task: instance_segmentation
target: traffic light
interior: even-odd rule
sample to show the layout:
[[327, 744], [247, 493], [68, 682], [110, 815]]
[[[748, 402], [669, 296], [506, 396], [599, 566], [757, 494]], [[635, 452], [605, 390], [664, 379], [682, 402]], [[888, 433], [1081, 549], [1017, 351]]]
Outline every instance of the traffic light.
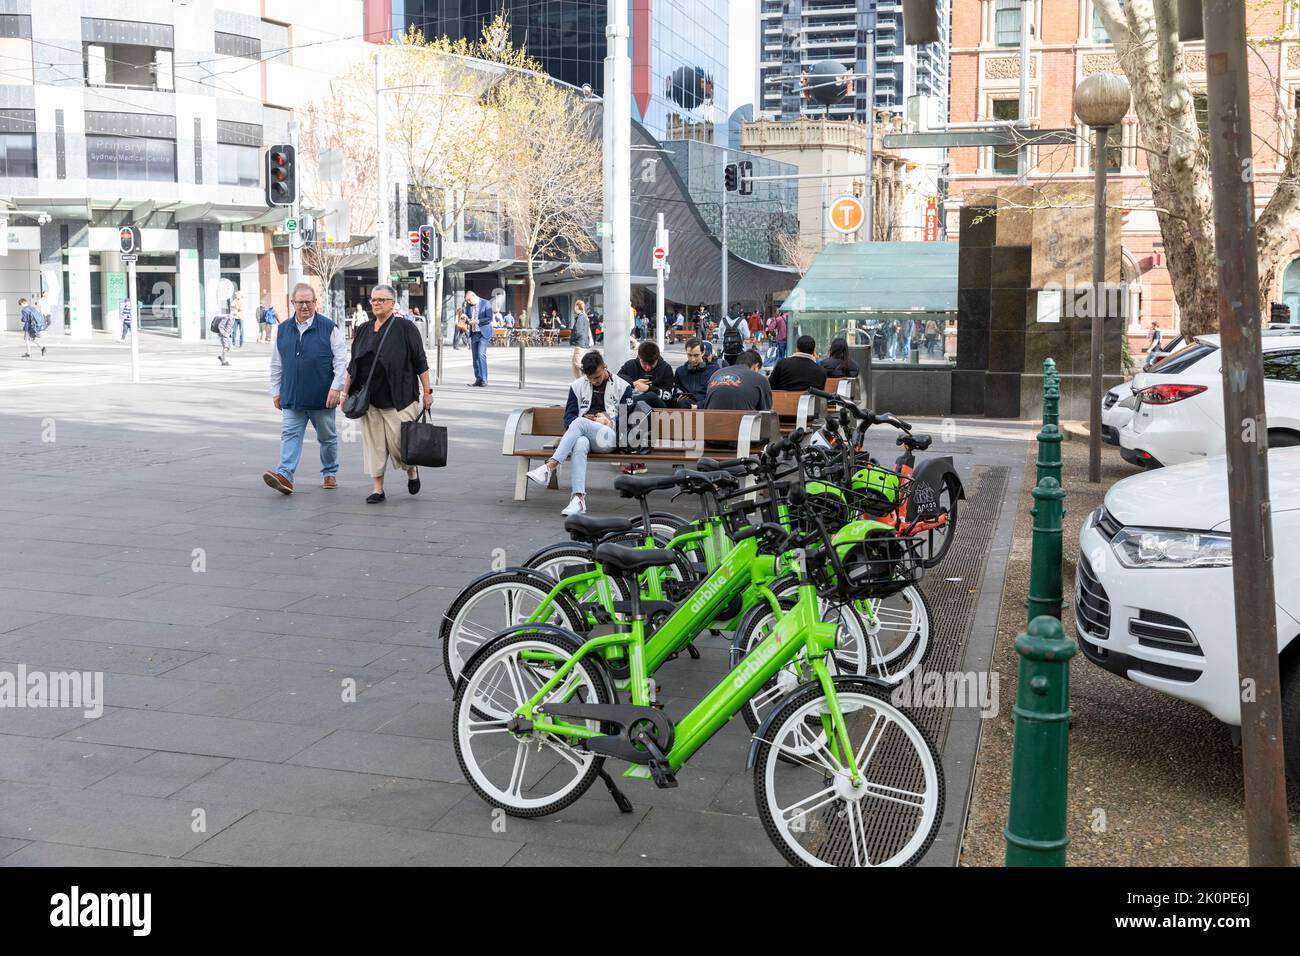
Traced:
[[739, 195], [751, 195], [753, 191], [752, 175], [753, 177], [753, 161], [746, 160], [739, 162]]
[[294, 147], [286, 144], [270, 146], [266, 158], [266, 199], [269, 206], [291, 206], [297, 198], [296, 167], [296, 159]]
[[419, 262], [433, 262], [440, 261], [441, 257], [440, 239], [432, 226], [428, 225], [419, 226]]
[[738, 189], [738, 168], [737, 164], [727, 164], [724, 169], [724, 180], [725, 190], [732, 193]]
[[140, 228], [133, 224], [129, 224], [121, 227], [119, 231], [120, 251], [121, 255], [133, 255], [139, 253], [141, 246]]

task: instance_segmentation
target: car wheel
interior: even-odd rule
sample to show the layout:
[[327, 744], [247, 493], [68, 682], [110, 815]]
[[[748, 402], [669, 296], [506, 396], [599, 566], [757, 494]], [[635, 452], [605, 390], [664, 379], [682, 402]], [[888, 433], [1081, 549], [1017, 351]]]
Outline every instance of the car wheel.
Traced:
[[1268, 432], [1268, 444], [1270, 449], [1275, 448], [1300, 446], [1300, 435], [1290, 431], [1276, 430], [1270, 429]]
[[1282, 674], [1282, 715], [1284, 746], [1284, 760], [1286, 774], [1296, 786], [1300, 786], [1300, 657], [1294, 657], [1286, 673]]

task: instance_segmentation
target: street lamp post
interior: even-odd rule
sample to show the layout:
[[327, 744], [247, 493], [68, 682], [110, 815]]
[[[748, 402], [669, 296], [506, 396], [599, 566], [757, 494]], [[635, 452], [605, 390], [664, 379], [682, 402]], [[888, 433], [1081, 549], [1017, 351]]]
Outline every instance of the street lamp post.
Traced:
[[610, 367], [619, 368], [629, 356], [631, 291], [630, 285], [631, 193], [631, 79], [630, 75], [628, 9], [627, 0], [609, 0], [607, 7], [607, 52], [604, 65], [603, 142], [604, 215], [606, 225], [602, 253], [604, 271], [603, 290], [605, 321], [605, 358]]
[[1109, 129], [1121, 123], [1131, 104], [1130, 86], [1123, 76], [1101, 71], [1088, 76], [1076, 88], [1074, 100], [1075, 113], [1079, 120], [1095, 132], [1094, 161], [1094, 242], [1091, 323], [1091, 364], [1089, 432], [1089, 482], [1100, 482], [1101, 428], [1101, 406], [1103, 394], [1104, 323], [1107, 307], [1105, 288], [1106, 243], [1106, 201], [1107, 167], [1105, 153]]

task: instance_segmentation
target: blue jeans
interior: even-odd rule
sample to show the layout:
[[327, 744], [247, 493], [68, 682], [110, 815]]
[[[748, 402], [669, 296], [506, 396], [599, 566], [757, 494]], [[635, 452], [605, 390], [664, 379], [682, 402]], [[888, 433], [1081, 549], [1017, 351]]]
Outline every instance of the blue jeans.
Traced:
[[476, 336], [471, 338], [474, 377], [476, 383], [487, 384], [487, 351], [490, 339], [486, 336]]
[[570, 477], [571, 490], [575, 494], [585, 494], [585, 484], [588, 454], [593, 449], [599, 452], [612, 451], [617, 445], [617, 436], [613, 429], [586, 418], [578, 418], [568, 428], [552, 456], [555, 461], [562, 463], [572, 457]]
[[242, 348], [244, 343], [244, 328], [242, 319], [237, 318], [233, 319], [231, 335], [232, 343], [237, 343], [237, 346]]
[[292, 482], [302, 454], [306, 425], [310, 419], [320, 445], [321, 476], [337, 475], [339, 469], [338, 460], [338, 447], [335, 409], [300, 410], [285, 408], [282, 413], [283, 419], [281, 442], [281, 461], [276, 471]]

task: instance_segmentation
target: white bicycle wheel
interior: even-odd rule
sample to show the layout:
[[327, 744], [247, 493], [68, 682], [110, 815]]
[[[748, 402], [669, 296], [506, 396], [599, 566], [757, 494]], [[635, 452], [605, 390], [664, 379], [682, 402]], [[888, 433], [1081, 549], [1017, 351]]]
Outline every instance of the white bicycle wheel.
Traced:
[[[446, 612], [441, 630], [444, 664], [447, 678], [454, 688], [467, 662], [479, 648], [505, 629], [526, 623], [542, 605], [549, 590], [530, 577], [517, 573], [503, 572], [498, 575], [480, 580], [460, 595]], [[562, 598], [553, 603], [543, 623], [557, 625], [568, 630], [577, 630], [581, 620], [577, 611], [568, 600]]]
[[765, 830], [783, 856], [797, 866], [897, 866], [915, 864], [931, 845], [941, 824], [944, 795], [943, 775], [933, 746], [910, 718], [887, 701], [883, 690], [851, 678], [835, 678], [836, 693], [861, 778], [856, 786], [826, 734], [828, 703], [820, 687], [812, 684], [783, 701], [759, 747], [754, 776], [756, 801]]
[[[548, 733], [511, 731], [508, 726], [516, 709], [532, 698], [556, 672], [555, 664], [527, 659], [525, 652], [540, 652], [567, 658], [574, 648], [566, 642], [547, 636], [519, 635], [500, 639], [474, 658], [460, 683], [454, 702], [455, 751], [468, 782], [485, 801], [515, 816], [533, 817], [556, 812], [579, 798], [599, 773], [604, 758], [573, 746], [573, 741]], [[607, 686], [590, 661], [581, 661], [544, 700], [608, 704]], [[600, 730], [598, 721], [574, 722], [593, 730]]]

